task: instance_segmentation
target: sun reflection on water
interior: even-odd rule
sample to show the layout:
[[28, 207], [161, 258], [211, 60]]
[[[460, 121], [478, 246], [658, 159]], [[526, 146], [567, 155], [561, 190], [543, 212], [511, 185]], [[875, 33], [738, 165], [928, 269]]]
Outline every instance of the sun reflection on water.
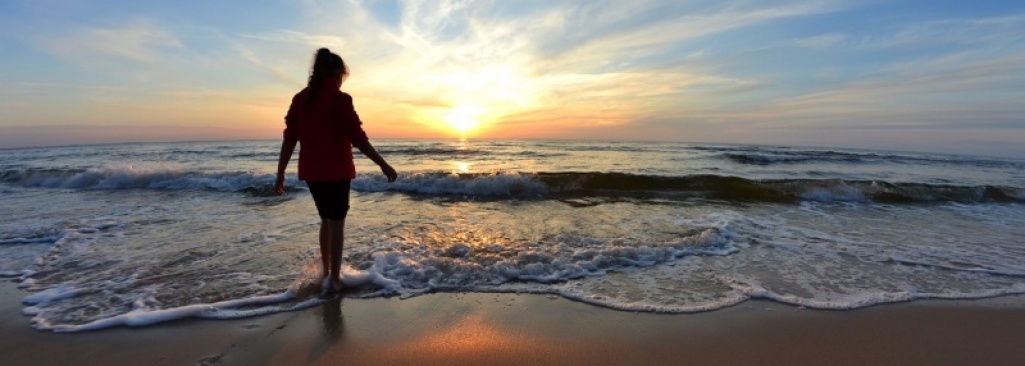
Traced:
[[460, 174], [469, 173], [470, 171], [471, 164], [467, 162], [456, 161], [452, 163], [455, 167], [455, 171], [453, 172]]

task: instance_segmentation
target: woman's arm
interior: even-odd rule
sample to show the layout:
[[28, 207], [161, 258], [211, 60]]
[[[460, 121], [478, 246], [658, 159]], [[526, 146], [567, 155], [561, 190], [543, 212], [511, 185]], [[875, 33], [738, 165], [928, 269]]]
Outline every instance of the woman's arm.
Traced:
[[351, 96], [347, 93], [341, 92], [342, 99], [341, 108], [341, 113], [349, 120], [344, 125], [346, 130], [344, 132], [353, 146], [357, 147], [363, 154], [379, 165], [382, 171], [386, 176], [389, 183], [394, 182], [397, 178], [397, 173], [380, 155], [372, 145], [362, 127], [362, 122], [355, 110]]
[[284, 186], [285, 172], [298, 141], [299, 132], [298, 123], [294, 123], [296, 120], [297, 107], [296, 99], [299, 95], [298, 94], [292, 99], [285, 117], [285, 128], [283, 132], [283, 139], [279, 157], [275, 187], [275, 191], [279, 196], [284, 194]]
[[285, 171], [293, 153], [298, 140], [288, 139], [287, 138], [283, 140], [279, 157], [275, 187], [275, 192], [279, 195], [284, 195], [284, 187]]
[[386, 175], [389, 183], [394, 182], [397, 178], [397, 173], [379, 154], [369, 141], [365, 140], [354, 144], [363, 154], [380, 166], [382, 173]]

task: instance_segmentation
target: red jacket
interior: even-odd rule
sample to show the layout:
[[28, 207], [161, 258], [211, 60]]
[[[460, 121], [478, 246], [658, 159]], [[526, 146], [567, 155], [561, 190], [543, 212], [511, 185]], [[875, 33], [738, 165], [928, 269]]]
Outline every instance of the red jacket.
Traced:
[[339, 83], [326, 81], [319, 83], [315, 103], [308, 103], [308, 88], [305, 88], [293, 97], [285, 119], [284, 140], [289, 141], [298, 141], [300, 146], [298, 169], [299, 180], [319, 182], [351, 180], [356, 177], [352, 148], [353, 144], [360, 145], [367, 142], [368, 138], [361, 126], [361, 122], [354, 109], [352, 97], [338, 89]]

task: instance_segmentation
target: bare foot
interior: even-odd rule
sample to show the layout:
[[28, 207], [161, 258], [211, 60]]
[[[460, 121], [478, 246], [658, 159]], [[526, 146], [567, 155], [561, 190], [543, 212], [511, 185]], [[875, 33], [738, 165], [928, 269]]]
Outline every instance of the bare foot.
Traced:
[[345, 289], [345, 287], [343, 283], [342, 283], [340, 279], [336, 279], [331, 281], [330, 282], [329, 292], [336, 293], [340, 292]]

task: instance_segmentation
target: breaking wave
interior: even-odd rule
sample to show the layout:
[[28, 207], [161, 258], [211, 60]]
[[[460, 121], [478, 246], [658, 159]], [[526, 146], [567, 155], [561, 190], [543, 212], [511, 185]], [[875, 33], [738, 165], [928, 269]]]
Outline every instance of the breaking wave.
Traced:
[[[944, 202], [973, 203], [1025, 201], [1025, 189], [1018, 187], [996, 186], [963, 186], [905, 182], [894, 183], [874, 180], [814, 179], [750, 179], [731, 176], [711, 175], [667, 176], [593, 172], [558, 172], [524, 173], [511, 172], [454, 174], [443, 172], [403, 174], [398, 181], [390, 184], [377, 174], [361, 175], [351, 183], [354, 190], [365, 192], [396, 192], [419, 195], [474, 197], [494, 199], [560, 199], [576, 197], [640, 197], [673, 200], [708, 199], [735, 202], [768, 202], [787, 203], [807, 201], [874, 202], [895, 204], [903, 203]], [[273, 195], [274, 175], [244, 172], [215, 172], [182, 171], [168, 168], [136, 168], [129, 165], [81, 170], [11, 170], [0, 172], [0, 182], [27, 187], [86, 189], [115, 189], [209, 190], [229, 192], [242, 192], [257, 196]], [[305, 184], [291, 175], [285, 182], [290, 191], [305, 190]]]

